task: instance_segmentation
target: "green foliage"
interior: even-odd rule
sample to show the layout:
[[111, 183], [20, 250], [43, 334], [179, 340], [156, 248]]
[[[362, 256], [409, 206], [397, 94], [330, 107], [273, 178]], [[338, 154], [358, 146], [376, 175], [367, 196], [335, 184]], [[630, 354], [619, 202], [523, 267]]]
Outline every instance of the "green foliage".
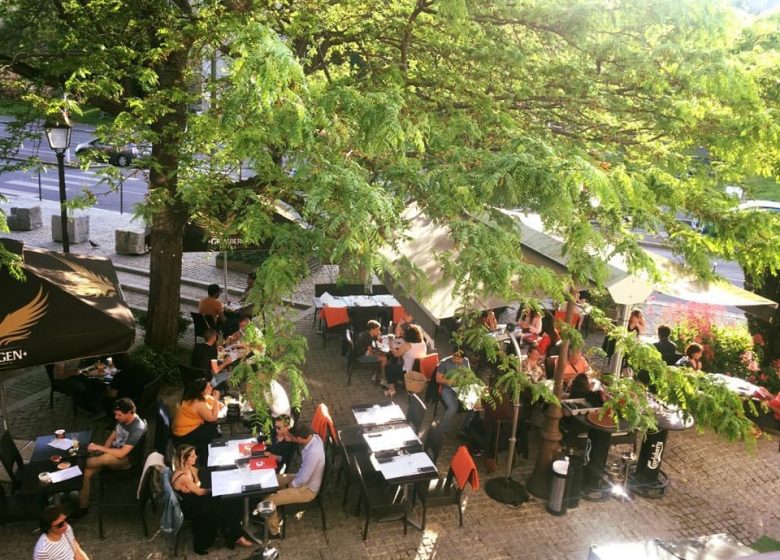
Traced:
[[179, 350], [166, 350], [160, 351], [142, 344], [132, 349], [129, 353], [129, 357], [133, 364], [142, 369], [153, 376], [164, 374], [166, 383], [171, 384], [179, 384], [180, 374], [177, 364], [186, 362], [186, 357], [184, 352]]
[[[134, 309], [132, 311], [138, 325], [144, 329], [147, 329], [148, 312], [142, 310], [138, 310]], [[184, 334], [188, 328], [192, 321], [182, 316], [178, 316], [177, 323], [178, 335]]]

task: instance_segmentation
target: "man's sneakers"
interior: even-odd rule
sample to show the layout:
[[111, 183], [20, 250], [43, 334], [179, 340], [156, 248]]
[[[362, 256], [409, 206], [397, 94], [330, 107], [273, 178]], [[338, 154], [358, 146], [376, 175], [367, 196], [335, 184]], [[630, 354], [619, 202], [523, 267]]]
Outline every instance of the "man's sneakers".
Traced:
[[68, 516], [68, 519], [73, 521], [78, 520], [83, 518], [88, 514], [89, 510], [88, 508], [82, 508], [80, 507], [75, 511]]

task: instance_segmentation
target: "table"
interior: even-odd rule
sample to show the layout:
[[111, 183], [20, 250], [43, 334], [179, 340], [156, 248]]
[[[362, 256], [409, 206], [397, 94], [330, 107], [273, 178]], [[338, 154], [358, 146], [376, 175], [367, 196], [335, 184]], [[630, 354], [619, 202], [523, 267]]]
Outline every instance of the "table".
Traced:
[[386, 452], [403, 450], [411, 448], [422, 448], [422, 443], [410, 425], [404, 423], [385, 426], [375, 430], [365, 431], [362, 436], [370, 452], [375, 454]]
[[241, 448], [257, 444], [256, 438], [243, 438], [219, 442], [212, 442], [208, 447], [208, 452], [207, 467], [211, 468], [230, 467], [235, 466], [237, 461], [246, 457]]
[[[426, 452], [420, 452], [384, 458], [377, 458], [374, 454], [370, 458], [371, 463], [375, 470], [380, 472], [385, 480], [394, 484], [405, 484], [414, 483], [438, 477], [438, 472], [436, 466]], [[432, 474], [435, 476], [427, 476]]]
[[[78, 455], [70, 455], [67, 449], [60, 449], [49, 444], [57, 438], [53, 434], [37, 437], [30, 463], [25, 465], [20, 493], [34, 495], [44, 495], [55, 494], [80, 490], [84, 480], [83, 473], [86, 463], [87, 456], [86, 449], [91, 440], [91, 430], [74, 432], [67, 432], [62, 440], [56, 440], [68, 444], [75, 433], [78, 437], [80, 446]], [[39, 474], [45, 472], [59, 472], [51, 461], [51, 456], [60, 455], [63, 462], [67, 461], [80, 469], [81, 474], [69, 479], [44, 485], [38, 479]]]
[[400, 406], [394, 403], [389, 403], [384, 405], [375, 404], [373, 405], [357, 405], [352, 407], [352, 411], [357, 423], [362, 426], [377, 426], [405, 421], [405, 415]]
[[247, 468], [234, 468], [229, 470], [219, 470], [211, 473], [211, 481], [212, 495], [221, 499], [243, 499], [243, 530], [247, 537], [260, 545], [264, 544], [263, 538], [257, 536], [252, 529], [250, 500], [262, 498], [279, 490], [275, 469], [265, 469], [251, 470]]
[[[618, 432], [627, 432], [629, 424], [621, 420], [618, 425], [595, 421], [603, 408], [585, 415], [576, 415], [576, 419], [585, 424], [588, 428], [587, 445], [590, 449], [583, 477], [583, 486], [587, 489], [601, 490], [609, 449], [612, 443], [612, 435]], [[603, 420], [607, 419], [606, 415]]]
[[79, 373], [80, 375], [89, 379], [99, 381], [109, 386], [113, 378], [120, 370], [115, 367], [105, 366], [101, 373], [97, 368], [96, 364], [93, 365], [79, 369]]

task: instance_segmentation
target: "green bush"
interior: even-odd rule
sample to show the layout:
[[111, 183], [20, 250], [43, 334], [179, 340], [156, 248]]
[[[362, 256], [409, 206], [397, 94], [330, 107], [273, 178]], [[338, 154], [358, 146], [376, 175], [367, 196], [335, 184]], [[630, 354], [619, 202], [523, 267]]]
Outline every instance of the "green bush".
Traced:
[[734, 375], [743, 368], [743, 355], [753, 349], [753, 339], [745, 326], [728, 326], [712, 325], [710, 343], [712, 350], [712, 357], [710, 362], [709, 371]]
[[[132, 310], [133, 314], [139, 326], [141, 326], [145, 331], [147, 327], [146, 323], [148, 318], [148, 312], [141, 310]], [[177, 325], [178, 334], [180, 335], [184, 333], [187, 329], [191, 321], [185, 318], [180, 315], [177, 319], [178, 324]]]
[[155, 377], [160, 374], [164, 374], [165, 381], [169, 384], [178, 384], [180, 381], [180, 375], [178, 365], [182, 360], [182, 353], [178, 350], [168, 350], [158, 351], [146, 345], [140, 345], [129, 352], [129, 358], [136, 367], [143, 370], [147, 378]]

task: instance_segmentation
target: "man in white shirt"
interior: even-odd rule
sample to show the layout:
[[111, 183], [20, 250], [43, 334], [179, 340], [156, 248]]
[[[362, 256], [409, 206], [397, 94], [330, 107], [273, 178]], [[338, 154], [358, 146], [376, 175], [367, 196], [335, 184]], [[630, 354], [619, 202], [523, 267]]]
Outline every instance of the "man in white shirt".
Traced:
[[33, 560], [90, 560], [76, 540], [71, 526], [67, 523], [67, 519], [59, 505], [47, 506], [43, 511], [40, 523], [41, 534], [35, 546], [33, 553]]
[[[313, 433], [310, 428], [302, 423], [296, 423], [284, 437], [288, 440], [303, 446], [301, 457], [301, 465], [299, 471], [294, 474], [279, 474], [277, 478], [280, 490], [268, 497], [277, 507], [285, 504], [304, 503], [314, 500], [320, 490], [325, 466], [325, 455], [323, 442], [318, 435]], [[275, 538], [279, 537], [280, 523], [280, 516], [276, 510], [273, 515], [267, 519], [267, 524], [270, 538]], [[281, 420], [277, 418], [275, 425], [276, 432], [282, 432], [288, 429]]]

